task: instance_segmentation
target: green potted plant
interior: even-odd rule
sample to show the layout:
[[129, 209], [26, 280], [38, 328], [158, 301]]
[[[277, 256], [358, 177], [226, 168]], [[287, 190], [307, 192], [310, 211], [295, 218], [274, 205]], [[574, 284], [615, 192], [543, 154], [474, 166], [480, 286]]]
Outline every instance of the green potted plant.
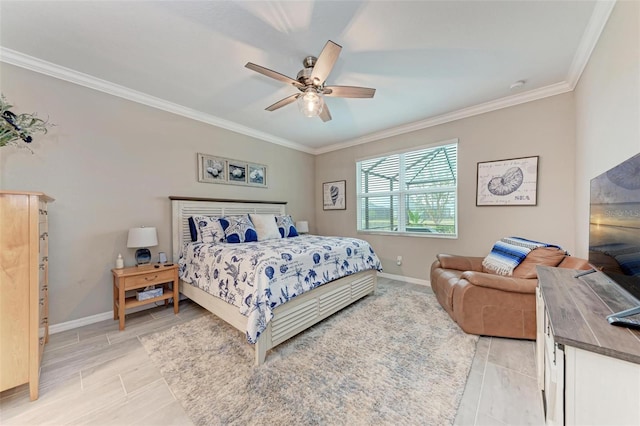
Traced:
[[36, 133], [41, 133], [46, 134], [50, 123], [37, 117], [36, 114], [16, 114], [9, 110], [14, 107], [8, 103], [4, 95], [0, 95], [0, 148], [8, 145], [29, 148], [21, 143], [31, 143], [33, 139], [32, 135]]

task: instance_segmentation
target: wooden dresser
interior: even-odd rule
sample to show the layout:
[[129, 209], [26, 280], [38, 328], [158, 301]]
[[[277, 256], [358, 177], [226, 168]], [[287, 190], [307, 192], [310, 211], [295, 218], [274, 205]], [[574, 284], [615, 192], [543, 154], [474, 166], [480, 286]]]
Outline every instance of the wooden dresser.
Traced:
[[29, 382], [30, 400], [38, 399], [39, 370], [44, 345], [48, 340], [48, 204], [54, 200], [43, 193], [34, 192], [0, 191], [0, 392]]
[[606, 320], [607, 315], [633, 307], [638, 304], [601, 272], [596, 272], [576, 278], [577, 271], [563, 268], [554, 268], [537, 266], [539, 285], [537, 289], [537, 351], [538, 384], [543, 393], [546, 423], [552, 425], [640, 425], [640, 331], [611, 325]]

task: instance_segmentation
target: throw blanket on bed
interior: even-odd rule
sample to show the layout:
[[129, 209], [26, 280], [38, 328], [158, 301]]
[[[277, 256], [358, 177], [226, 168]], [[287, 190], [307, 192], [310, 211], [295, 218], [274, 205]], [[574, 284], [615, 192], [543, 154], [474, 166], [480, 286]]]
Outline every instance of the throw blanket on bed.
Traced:
[[507, 237], [496, 242], [488, 256], [483, 261], [482, 265], [488, 270], [500, 275], [512, 275], [514, 270], [526, 257], [532, 250], [541, 247], [557, 247], [557, 246], [516, 237]]
[[248, 317], [246, 334], [249, 342], [254, 344], [272, 318], [274, 308], [307, 291], [336, 279], [368, 269], [382, 270], [380, 261], [369, 244], [359, 239], [340, 237], [301, 236], [293, 238], [287, 238], [237, 244], [196, 242], [186, 244], [179, 258], [179, 274], [181, 279], [239, 308], [241, 314]]

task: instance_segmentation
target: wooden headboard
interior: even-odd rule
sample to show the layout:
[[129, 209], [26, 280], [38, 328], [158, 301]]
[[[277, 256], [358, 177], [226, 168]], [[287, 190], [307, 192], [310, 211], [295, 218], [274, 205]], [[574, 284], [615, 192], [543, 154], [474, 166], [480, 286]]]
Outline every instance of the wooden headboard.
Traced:
[[170, 196], [172, 207], [172, 248], [173, 262], [177, 262], [183, 243], [191, 241], [190, 228], [189, 230], [188, 218], [195, 215], [214, 216], [219, 216], [238, 215], [251, 213], [262, 214], [273, 214], [280, 215], [285, 214], [286, 202], [268, 201], [257, 201], [222, 199], [215, 199], [184, 197]]

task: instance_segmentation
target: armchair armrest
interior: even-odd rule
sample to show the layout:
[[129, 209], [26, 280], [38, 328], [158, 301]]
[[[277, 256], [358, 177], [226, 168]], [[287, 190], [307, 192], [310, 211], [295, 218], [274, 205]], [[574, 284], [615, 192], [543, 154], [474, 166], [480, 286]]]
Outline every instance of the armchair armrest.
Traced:
[[537, 279], [513, 278], [515, 277], [496, 275], [487, 273], [471, 271], [468, 271], [462, 274], [461, 278], [466, 280], [472, 284], [478, 286], [516, 293], [535, 293], [535, 289], [537, 286]]
[[482, 265], [483, 257], [476, 257], [464, 256], [445, 254], [438, 254], [437, 257], [440, 263], [440, 267], [446, 269], [451, 269], [463, 271], [482, 271]]

